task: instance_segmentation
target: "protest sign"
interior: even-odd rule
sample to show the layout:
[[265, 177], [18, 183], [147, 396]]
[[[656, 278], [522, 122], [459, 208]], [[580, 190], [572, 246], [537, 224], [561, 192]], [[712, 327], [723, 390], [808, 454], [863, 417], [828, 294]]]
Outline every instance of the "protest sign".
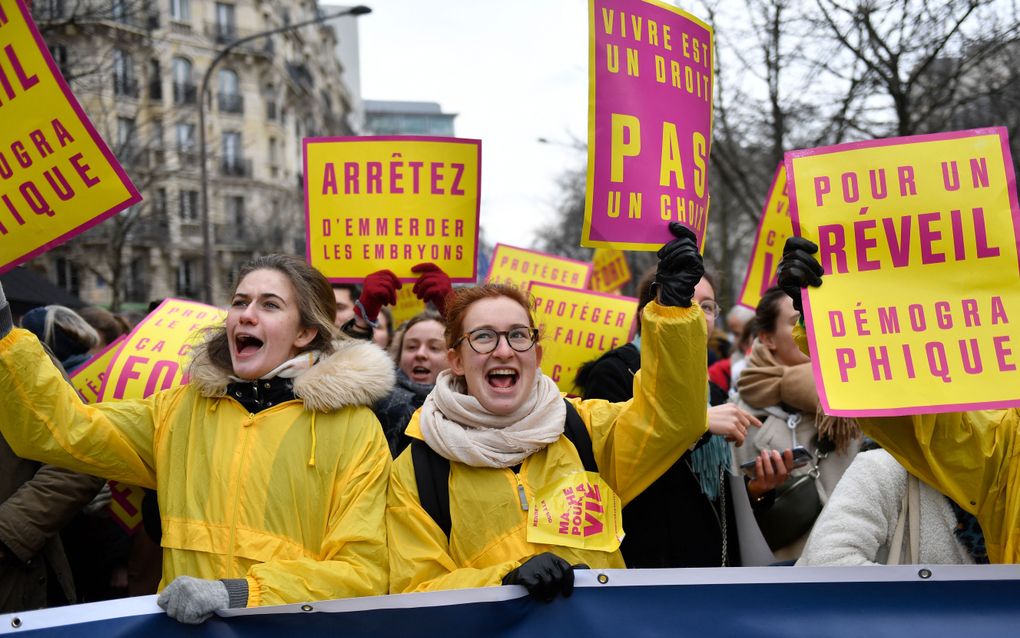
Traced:
[[823, 409], [830, 415], [894, 415], [999, 408], [1020, 405], [1020, 340], [1015, 322], [1020, 313], [1020, 265], [1017, 248], [1020, 220], [1013, 167], [1005, 128], [985, 129], [871, 141], [787, 153], [785, 166], [792, 185], [793, 231], [819, 244], [818, 258], [825, 271], [824, 284], [804, 294], [806, 321]]
[[527, 535], [528, 543], [562, 546], [610, 552], [618, 550], [624, 536], [622, 525], [622, 505], [620, 499], [598, 473], [583, 471], [576, 472], [544, 486], [537, 492], [531, 504]]
[[411, 282], [418, 278], [410, 269], [417, 264], [430, 261], [444, 270], [454, 282], [475, 282], [480, 191], [481, 141], [436, 137], [397, 136], [393, 137], [313, 138], [304, 139], [304, 165], [306, 208], [307, 260], [333, 282], [361, 283], [365, 276], [381, 269], [391, 269], [402, 281]]
[[29, 9], [22, 0], [0, 0], [0, 123], [0, 242], [0, 274], [58, 245], [140, 200], [139, 194], [89, 120], [61, 76], [42, 38], [31, 19]]
[[414, 294], [412, 284], [404, 284], [400, 289], [396, 291], [396, 304], [390, 307], [393, 319], [393, 326], [391, 326], [391, 331], [399, 327], [402, 323], [426, 310], [426, 304]]
[[789, 200], [785, 167], [781, 163], [775, 173], [758, 226], [745, 277], [742, 290], [737, 300], [738, 304], [755, 309], [765, 291], [776, 283], [776, 269], [781, 258], [786, 239], [792, 235]]
[[526, 290], [531, 282], [542, 282], [580, 289], [588, 287], [592, 272], [592, 264], [531, 250], [501, 244], [497, 244], [494, 249], [489, 272], [486, 278], [487, 282], [511, 284]]
[[185, 363], [190, 350], [200, 336], [200, 331], [223, 320], [225, 314], [221, 309], [196, 302], [171, 298], [166, 300], [135, 327], [118, 349], [102, 383], [99, 401], [106, 401], [147, 397], [157, 391], [164, 390], [187, 382]]
[[633, 278], [624, 253], [616, 249], [600, 247], [595, 249], [592, 260], [593, 264], [593, 271], [589, 289], [598, 292], [615, 293]]
[[543, 352], [543, 371], [548, 374], [563, 392], [573, 392], [576, 373], [581, 365], [604, 352], [627, 343], [632, 335], [638, 299], [574, 289], [534, 281], [529, 288], [534, 300], [535, 321], [539, 327]]
[[585, 213], [581, 246], [603, 246], [637, 250], [656, 250], [672, 238], [666, 222], [677, 220], [697, 233], [699, 246], [703, 245], [709, 204], [708, 171], [712, 123], [713, 67], [713, 30], [706, 24], [680, 9], [656, 0], [589, 0], [589, 147]]
[[126, 337], [122, 335], [69, 375], [70, 380], [84, 403], [88, 404], [98, 402], [103, 381], [106, 376], [107, 369], [115, 354]]

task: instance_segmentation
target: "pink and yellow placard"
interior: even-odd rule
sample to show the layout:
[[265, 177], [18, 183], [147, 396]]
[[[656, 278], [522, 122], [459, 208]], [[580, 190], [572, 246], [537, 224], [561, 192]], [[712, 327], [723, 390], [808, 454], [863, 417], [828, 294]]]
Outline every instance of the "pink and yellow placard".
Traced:
[[534, 316], [539, 328], [543, 353], [542, 370], [555, 381], [562, 392], [574, 392], [576, 374], [582, 364], [598, 357], [601, 353], [623, 345], [629, 341], [633, 332], [638, 299], [533, 282], [529, 288], [534, 300]]
[[623, 252], [612, 248], [599, 247], [595, 249], [592, 260], [593, 266], [593, 271], [589, 288], [597, 292], [615, 293], [632, 279], [632, 275]]
[[693, 229], [703, 246], [709, 205], [708, 171], [712, 124], [713, 66], [713, 31], [708, 25], [678, 8], [656, 0], [589, 0], [589, 148], [585, 214], [581, 245], [636, 250], [656, 250], [671, 239], [667, 222], [676, 220]]
[[786, 239], [792, 235], [789, 200], [785, 167], [781, 164], [776, 170], [758, 226], [748, 265], [742, 290], [737, 300], [738, 304], [755, 309], [765, 291], [776, 283], [776, 269], [781, 258]]
[[624, 537], [622, 522], [622, 502], [612, 489], [598, 473], [581, 471], [562, 477], [557, 481], [544, 485], [535, 495], [531, 503], [527, 533], [528, 542], [536, 544], [546, 544], [609, 552], [617, 551]]
[[119, 348], [127, 336], [121, 336], [98, 353], [92, 358], [69, 375], [70, 380], [81, 398], [87, 404], [99, 402], [103, 382], [108, 368]]
[[171, 298], [166, 300], [135, 327], [118, 349], [108, 369], [100, 391], [100, 401], [144, 398], [158, 391], [168, 389], [187, 382], [186, 365], [190, 349], [200, 338], [203, 329], [223, 321], [225, 314], [222, 309], [192, 301]]
[[1020, 262], [1017, 255], [1020, 219], [1013, 166], [1004, 127], [871, 141], [787, 153], [785, 167], [792, 183], [793, 231], [819, 244], [818, 258], [826, 272], [822, 287], [808, 289], [803, 303], [823, 409], [831, 415], [895, 415], [1000, 408], [1020, 405]]
[[394, 272], [402, 281], [413, 282], [417, 277], [410, 269], [417, 264], [430, 261], [444, 270], [454, 282], [475, 282], [476, 274], [481, 165], [481, 140], [434, 137], [398, 136], [390, 137], [308, 138], [304, 140], [307, 260], [333, 282], [360, 283], [366, 275], [385, 268]]
[[489, 272], [485, 280], [494, 283], [508, 283], [525, 290], [533, 281], [580, 289], [588, 287], [592, 273], [592, 264], [580, 261], [498, 243], [494, 249]]
[[123, 209], [140, 201], [141, 197], [89, 120], [61, 76], [23, 0], [0, 0], [0, 177], [0, 274], [58, 245]]

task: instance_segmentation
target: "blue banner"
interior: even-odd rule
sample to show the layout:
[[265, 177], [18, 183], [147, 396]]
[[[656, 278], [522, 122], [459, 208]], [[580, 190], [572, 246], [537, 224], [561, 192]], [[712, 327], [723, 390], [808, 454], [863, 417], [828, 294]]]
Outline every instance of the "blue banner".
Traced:
[[149, 597], [0, 616], [0, 634], [18, 634], [38, 638], [74, 634], [76, 638], [110, 638], [140, 635], [166, 637], [190, 636], [264, 638], [286, 635], [377, 638], [381, 635], [440, 635], [446, 638], [569, 636], [665, 636], [730, 637], [818, 635], [836, 637], [924, 636], [949, 638], [1016, 635], [1020, 627], [1020, 568], [1013, 566], [947, 567], [906, 566], [851, 568], [751, 568], [580, 572], [574, 596], [545, 604], [532, 601], [519, 586], [377, 597], [232, 611], [196, 627], [182, 625], [162, 614]]

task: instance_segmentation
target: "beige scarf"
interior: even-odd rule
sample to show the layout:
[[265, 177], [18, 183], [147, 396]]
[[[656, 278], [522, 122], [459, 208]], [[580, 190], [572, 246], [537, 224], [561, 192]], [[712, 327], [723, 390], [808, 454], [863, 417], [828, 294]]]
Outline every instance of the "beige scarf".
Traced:
[[494, 415], [485, 410], [477, 399], [467, 394], [464, 380], [448, 370], [439, 373], [434, 388], [423, 404], [420, 415], [420, 428], [425, 442], [442, 457], [474, 467], [505, 468], [517, 465], [530, 455], [543, 449], [560, 438], [564, 432], [565, 406], [555, 382], [538, 371], [533, 391], [529, 392], [523, 404], [511, 414], [503, 416]]
[[821, 408], [810, 362], [791, 366], [780, 364], [768, 348], [756, 339], [753, 343], [747, 366], [742, 372], [738, 382], [738, 391], [742, 399], [749, 405], [756, 408], [765, 408], [782, 403], [800, 412], [814, 416], [819, 437], [829, 439], [840, 452], [845, 451], [851, 441], [860, 437], [861, 433], [855, 421], [850, 419], [825, 415]]

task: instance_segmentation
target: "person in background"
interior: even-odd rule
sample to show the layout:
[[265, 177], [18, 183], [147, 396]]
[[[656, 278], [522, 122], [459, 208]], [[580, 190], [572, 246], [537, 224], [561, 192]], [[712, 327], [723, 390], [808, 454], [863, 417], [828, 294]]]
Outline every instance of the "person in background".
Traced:
[[[396, 291], [402, 288], [402, 283], [392, 271], [384, 269], [367, 275], [362, 286], [362, 292], [355, 303], [352, 318], [341, 326], [341, 330], [346, 334], [357, 339], [374, 340], [382, 323], [380, 316], [386, 306], [396, 305]], [[444, 311], [445, 299], [452, 291], [451, 279], [437, 265], [425, 261], [410, 268], [418, 277], [413, 286], [413, 291], [417, 298], [431, 304], [441, 315]]]
[[0, 409], [0, 430], [17, 454], [157, 490], [163, 530], [163, 578], [157, 603], [182, 622], [199, 623], [217, 610], [379, 594], [388, 589], [384, 512], [390, 456], [377, 421], [367, 406], [389, 393], [393, 380], [392, 364], [377, 347], [350, 340], [335, 341], [334, 299], [328, 280], [299, 258], [268, 254], [242, 266], [224, 323], [207, 331], [188, 367], [189, 383], [140, 399], [82, 406], [76, 392], [59, 378], [34, 336], [24, 330], [10, 330], [9, 310], [0, 287], [0, 383], [5, 401]]
[[[912, 474], [947, 496], [975, 518], [983, 533], [988, 558], [991, 563], [1020, 563], [1020, 456], [1016, 452], [1020, 435], [1020, 408], [884, 417], [859, 417], [858, 421], [863, 431], [885, 449]], [[795, 236], [787, 240], [777, 274], [777, 283], [800, 310], [802, 288], [822, 285], [823, 267], [813, 258], [819, 247], [809, 240]], [[802, 352], [809, 352], [804, 326], [797, 326], [794, 336]]]
[[341, 328], [354, 317], [354, 304], [361, 294], [360, 288], [356, 285], [352, 284], [332, 284], [332, 288], [335, 301], [335, 313], [334, 322], [337, 328]]
[[[573, 565], [584, 564], [596, 568], [625, 567], [618, 549], [582, 548], [564, 538], [552, 544], [530, 539], [528, 520], [542, 490], [557, 492], [594, 464], [605, 482], [603, 500], [611, 489], [625, 505], [667, 469], [706, 431], [705, 320], [691, 298], [704, 270], [693, 232], [678, 224], [669, 225], [677, 238], [660, 249], [656, 279], [657, 301], [650, 302], [643, 311], [642, 351], [647, 363], [635, 380], [635, 399], [622, 403], [565, 399], [552, 380], [541, 372], [542, 352], [528, 297], [515, 287], [492, 283], [457, 290], [446, 304], [449, 369], [439, 374], [435, 387], [408, 425], [407, 433], [414, 441], [393, 463], [387, 509], [391, 593], [520, 584], [541, 601], [572, 593]], [[661, 444], [646, 444], [652, 436]]]
[[41, 342], [45, 344], [59, 361], [66, 372], [70, 374], [91, 358], [90, 351], [101, 343], [101, 338], [97, 331], [72, 309], [58, 305], [49, 305], [42, 307], [34, 308], [21, 317], [21, 327], [32, 332]]
[[393, 335], [393, 322], [392, 313], [388, 307], [382, 307], [377, 320], [378, 325], [374, 327], [371, 341], [383, 349], [388, 349]]
[[100, 336], [100, 341], [89, 354], [94, 355], [123, 335], [130, 333], [131, 325], [123, 317], [114, 314], [104, 308], [97, 306], [88, 306], [79, 310], [78, 314], [97, 331]]

